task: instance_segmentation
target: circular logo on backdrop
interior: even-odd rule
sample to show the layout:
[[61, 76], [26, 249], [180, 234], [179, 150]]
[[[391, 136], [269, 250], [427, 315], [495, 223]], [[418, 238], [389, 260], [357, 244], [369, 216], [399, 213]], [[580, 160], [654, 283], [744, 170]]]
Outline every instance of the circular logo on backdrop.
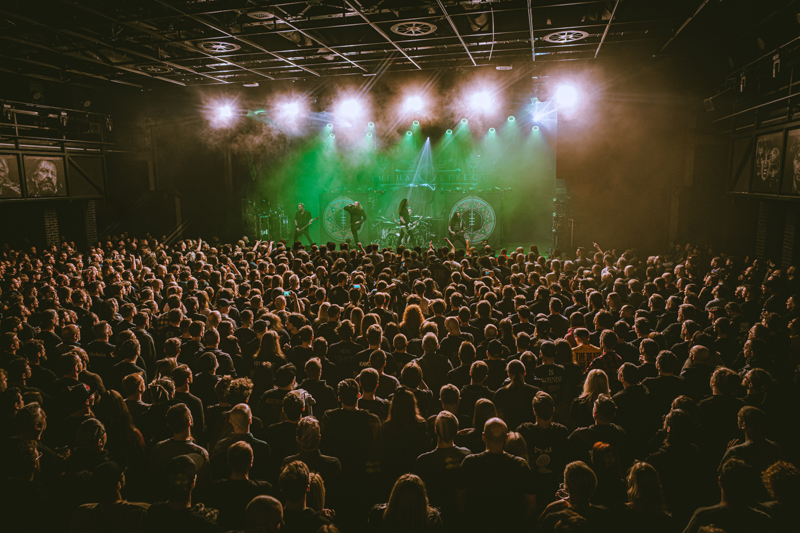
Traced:
[[465, 227], [466, 227], [465, 235], [472, 241], [481, 241], [486, 239], [491, 235], [495, 228], [496, 224], [496, 218], [494, 210], [489, 203], [478, 197], [470, 196], [462, 199], [453, 206], [450, 212], [450, 220], [456, 212], [460, 213]]
[[353, 236], [350, 230], [350, 215], [343, 208], [355, 202], [351, 199], [344, 196], [339, 196], [328, 204], [323, 213], [323, 221], [326, 231], [336, 240], [343, 241]]

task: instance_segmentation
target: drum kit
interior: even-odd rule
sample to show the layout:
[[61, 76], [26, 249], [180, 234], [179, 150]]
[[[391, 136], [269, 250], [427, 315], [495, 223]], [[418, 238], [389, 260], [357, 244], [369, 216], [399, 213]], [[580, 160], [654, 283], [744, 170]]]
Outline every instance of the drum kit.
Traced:
[[[424, 248], [430, 242], [438, 240], [434, 232], [433, 219], [426, 219], [421, 216], [412, 216], [411, 221], [405, 230], [406, 235], [404, 246], [413, 248], [418, 247]], [[396, 221], [390, 220], [383, 216], [379, 216], [373, 226], [374, 231], [378, 244], [382, 247], [397, 248], [400, 244], [400, 238], [402, 226]]]

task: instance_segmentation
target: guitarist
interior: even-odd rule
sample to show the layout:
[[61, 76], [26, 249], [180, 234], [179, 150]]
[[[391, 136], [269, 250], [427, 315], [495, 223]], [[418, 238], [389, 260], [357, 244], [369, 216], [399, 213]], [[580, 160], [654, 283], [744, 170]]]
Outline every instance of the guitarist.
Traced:
[[460, 242], [467, 248], [467, 243], [465, 239], [465, 234], [466, 228], [463, 221], [460, 213], [455, 212], [450, 220], [448, 229], [450, 234], [453, 241]]
[[310, 245], [314, 245], [309, 234], [309, 227], [315, 219], [312, 220], [312, 215], [307, 211], [306, 211], [303, 203], [299, 203], [297, 212], [294, 219], [295, 225], [294, 242], [299, 242], [301, 235], [305, 235]]

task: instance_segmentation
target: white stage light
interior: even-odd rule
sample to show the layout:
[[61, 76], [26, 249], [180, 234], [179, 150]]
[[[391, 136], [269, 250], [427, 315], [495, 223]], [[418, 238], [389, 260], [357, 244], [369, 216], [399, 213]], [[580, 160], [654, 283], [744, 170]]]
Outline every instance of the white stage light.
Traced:
[[361, 103], [357, 100], [353, 98], [349, 98], [342, 101], [339, 105], [336, 111], [336, 115], [344, 119], [355, 119], [361, 116], [363, 109]]
[[470, 100], [470, 106], [473, 110], [484, 113], [492, 111], [494, 104], [494, 99], [490, 93], [485, 91], [477, 92], [471, 95]]
[[558, 102], [561, 107], [574, 107], [578, 100], [578, 93], [574, 86], [568, 85], [562, 85], [558, 87], [556, 94], [556, 98]]
[[420, 96], [411, 96], [406, 99], [404, 103], [404, 111], [409, 112], [420, 112], [424, 107], [424, 102]]
[[300, 113], [300, 104], [296, 102], [290, 102], [281, 105], [280, 110], [281, 115], [286, 118], [293, 119], [297, 117]]
[[226, 121], [230, 120], [233, 116], [233, 111], [230, 105], [221, 105], [217, 110], [217, 118], [222, 121]]

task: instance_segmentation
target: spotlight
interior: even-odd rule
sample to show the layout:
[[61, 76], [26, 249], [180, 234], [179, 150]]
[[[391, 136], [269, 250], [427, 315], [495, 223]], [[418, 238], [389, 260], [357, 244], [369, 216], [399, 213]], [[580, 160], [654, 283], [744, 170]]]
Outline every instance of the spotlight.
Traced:
[[453, 133], [451, 129], [447, 129], [449, 130], [446, 130], [446, 134], [451, 135]]
[[424, 102], [420, 96], [411, 96], [406, 99], [403, 106], [405, 112], [417, 112], [421, 111], [424, 107]]
[[532, 127], [532, 131], [539, 131], [539, 126], [535, 125]]
[[370, 138], [373, 136], [371, 132], [369, 132], [365, 135]]
[[223, 121], [226, 121], [232, 118], [233, 114], [232, 108], [228, 105], [223, 105], [217, 109], [217, 118]]
[[573, 86], [569, 85], [562, 85], [558, 87], [556, 94], [556, 98], [561, 106], [566, 107], [572, 107], [576, 104], [578, 99], [578, 95], [577, 91]]
[[508, 122], [513, 122], [515, 121], [515, 117], [513, 116], [509, 116], [508, 118]]
[[411, 136], [413, 135], [411, 131], [407, 131], [406, 134], [407, 136]]
[[495, 133], [495, 131], [496, 131], [494, 127], [493, 127], [489, 129], [489, 133]]
[[482, 91], [473, 94], [470, 98], [470, 107], [475, 110], [483, 113], [487, 113], [491, 111], [494, 104], [494, 100], [492, 96], [489, 92]]
[[291, 119], [295, 118], [299, 115], [300, 111], [300, 107], [299, 103], [295, 102], [290, 102], [281, 105], [280, 110], [280, 114], [285, 117]]
[[414, 126], [419, 126], [419, 124], [420, 124], [418, 120], [414, 120], [413, 123]]
[[361, 116], [363, 110], [359, 101], [355, 99], [351, 98], [343, 101], [338, 106], [336, 114], [345, 119], [353, 119]]
[[462, 124], [467, 124], [468, 122], [469, 121], [465, 118], [464, 118], [460, 120]]
[[331, 123], [327, 123], [326, 127], [329, 129], [332, 129], [333, 128], [333, 124]]
[[330, 133], [329, 136], [331, 138], [335, 138], [335, 134], [334, 133]]
[[368, 125], [368, 127], [372, 128], [374, 127], [374, 123], [373, 122], [369, 122]]

